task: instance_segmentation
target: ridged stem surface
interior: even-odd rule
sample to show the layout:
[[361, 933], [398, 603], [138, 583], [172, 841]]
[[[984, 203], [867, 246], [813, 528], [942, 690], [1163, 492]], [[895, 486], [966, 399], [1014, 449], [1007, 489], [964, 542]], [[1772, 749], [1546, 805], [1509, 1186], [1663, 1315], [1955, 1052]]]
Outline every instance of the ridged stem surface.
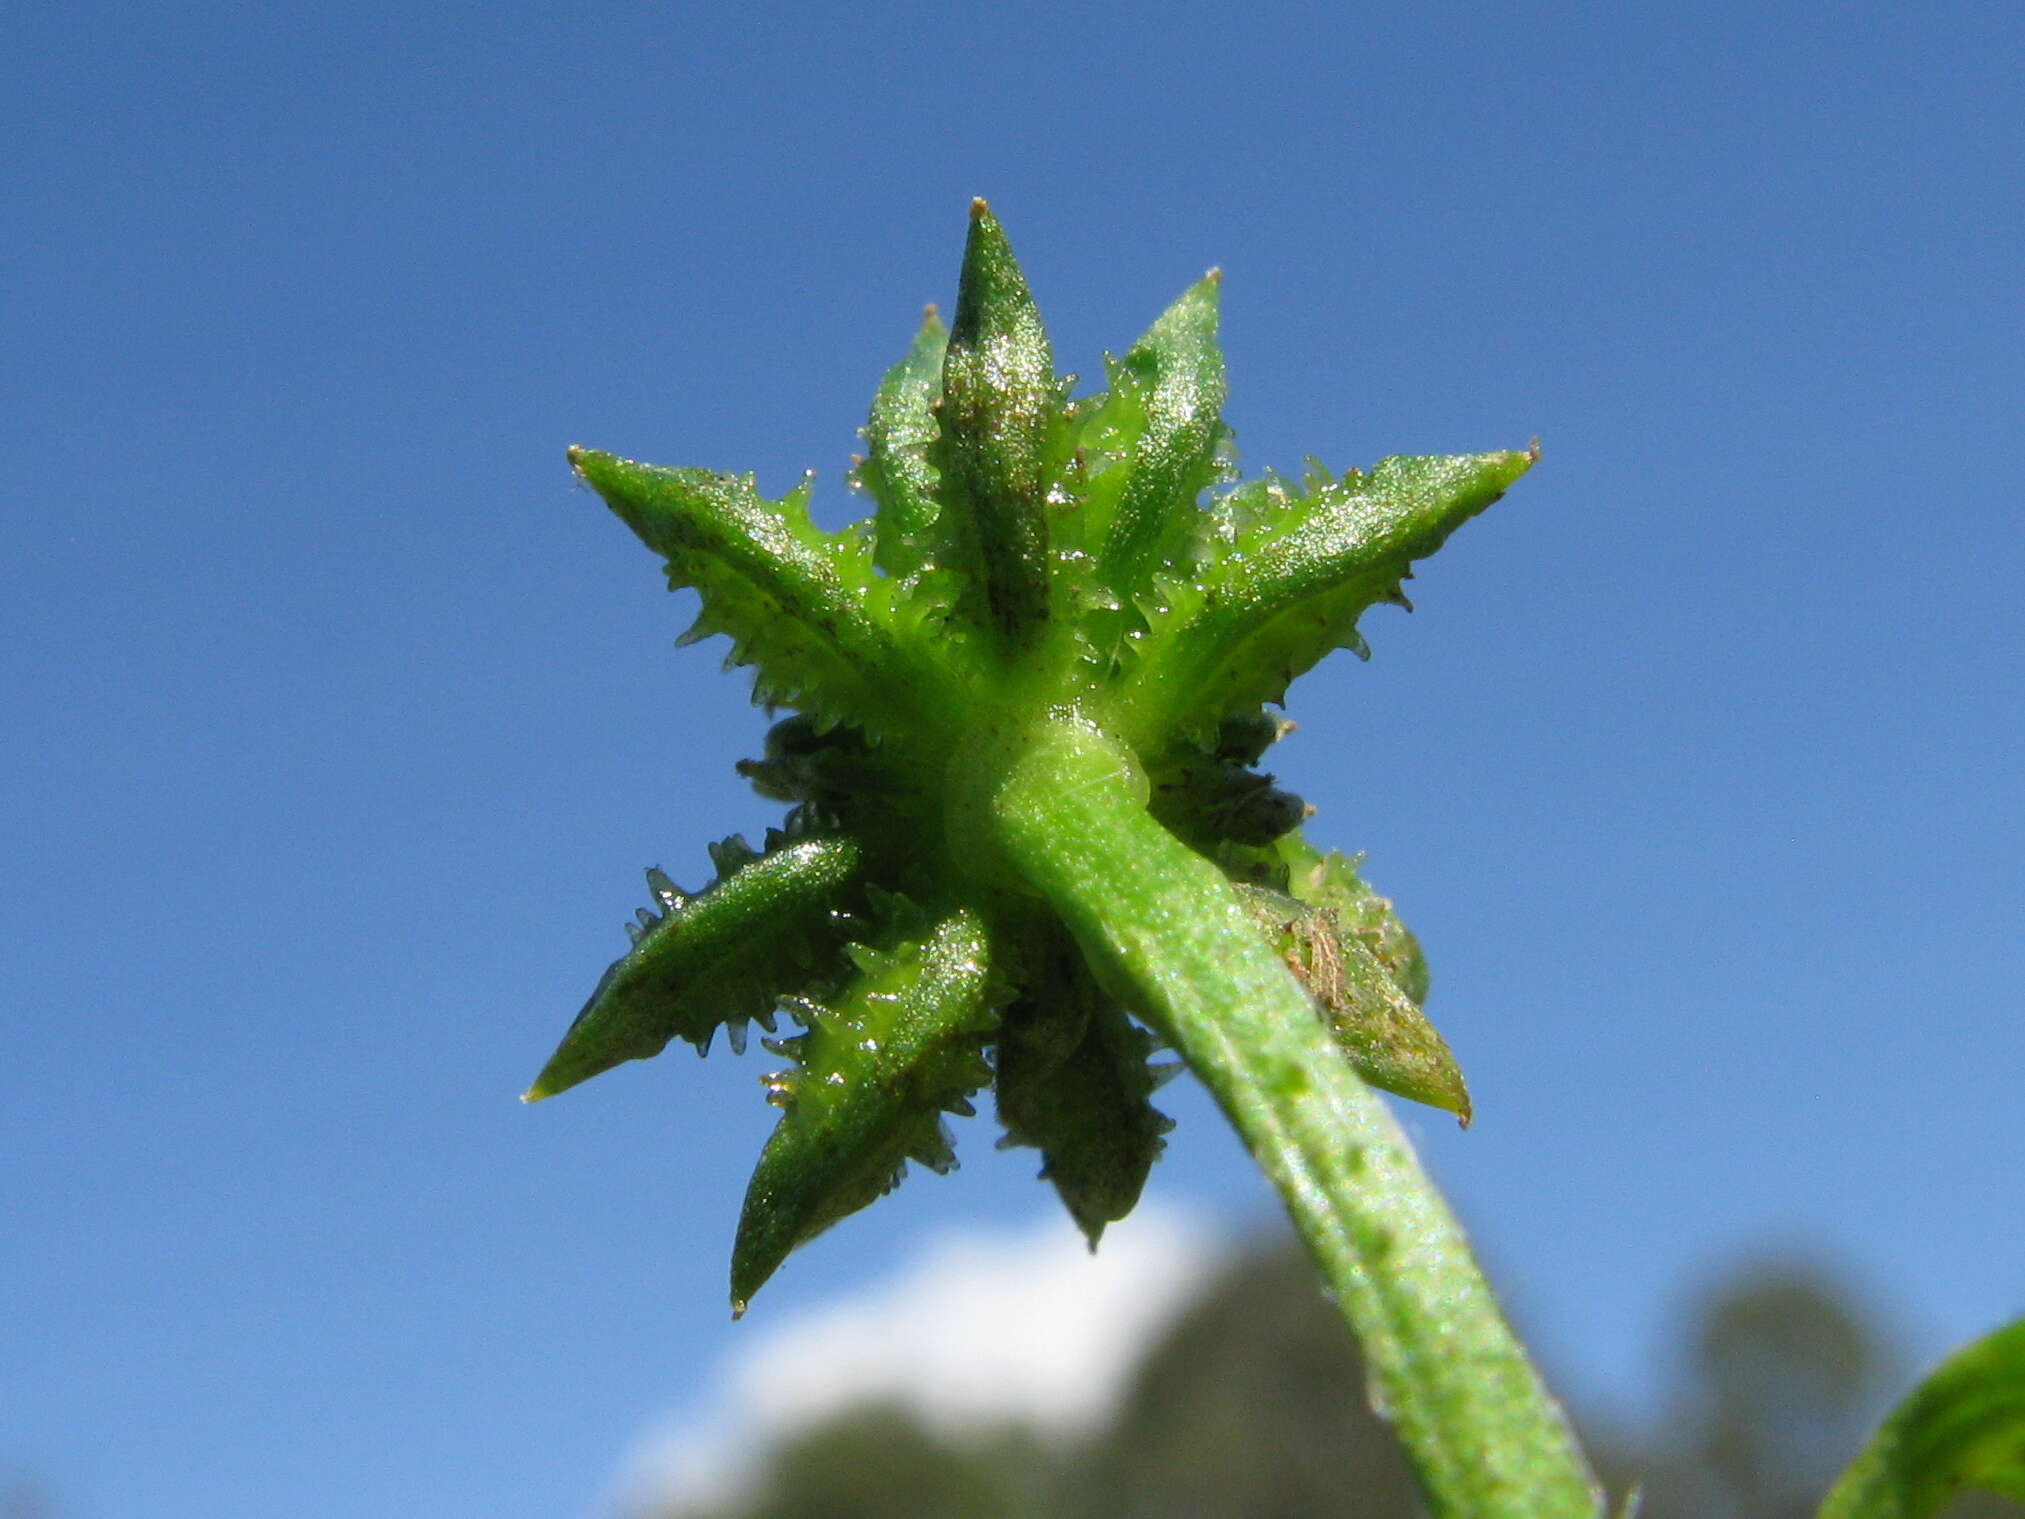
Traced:
[[990, 808], [1007, 863], [1054, 906], [1114, 994], [1168, 1041], [1216, 1097], [1277, 1190], [1363, 1349], [1375, 1399], [1393, 1423], [1435, 1514], [1463, 1519], [1572, 1519], [1596, 1515], [1600, 1501], [1563, 1416], [1504, 1320], [1458, 1224], [1422, 1169], [1389, 1109], [1357, 1076], [1330, 1039], [1307, 996], [1257, 931], [1223, 874], [1147, 816], [1130, 757], [1096, 730], [1061, 720], [1003, 745]]

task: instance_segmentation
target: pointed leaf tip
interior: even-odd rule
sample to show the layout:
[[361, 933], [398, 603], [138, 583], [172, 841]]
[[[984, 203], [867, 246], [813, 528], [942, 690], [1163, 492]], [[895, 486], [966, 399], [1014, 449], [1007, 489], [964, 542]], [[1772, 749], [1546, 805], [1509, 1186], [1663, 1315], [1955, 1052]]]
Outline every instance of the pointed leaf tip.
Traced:
[[720, 1024], [763, 1015], [828, 953], [837, 930], [833, 914], [855, 888], [862, 851], [854, 839], [839, 836], [806, 839], [745, 860], [720, 846], [720, 879], [639, 934], [628, 953], [609, 968], [524, 1097], [530, 1102], [556, 1095], [628, 1060], [656, 1056], [672, 1038], [687, 1039], [703, 1052]]
[[1446, 1043], [1419, 1009], [1427, 991], [1426, 965], [1418, 944], [1388, 901], [1359, 879], [1353, 862], [1334, 852], [1321, 854], [1291, 834], [1277, 848], [1290, 867], [1289, 896], [1261, 887], [1240, 887], [1258, 923], [1315, 1002], [1336, 1041], [1364, 1080], [1391, 1092], [1454, 1114], [1466, 1129], [1473, 1111], [1465, 1079]]
[[1146, 591], [1162, 561], [1192, 535], [1199, 518], [1196, 498], [1216, 476], [1216, 448], [1225, 431], [1220, 420], [1226, 394], [1223, 358], [1218, 337], [1219, 282], [1214, 270], [1177, 297], [1127, 352], [1114, 375], [1114, 394], [1107, 407], [1132, 433], [1123, 479], [1101, 541], [1101, 577], [1113, 590], [1128, 597]]
[[1313, 474], [1297, 494], [1272, 476], [1239, 486], [1213, 503], [1223, 536], [1213, 554], [1219, 592], [1167, 621], [1139, 648], [1131, 698], [1149, 735], [1188, 727], [1190, 712], [1239, 709], [1281, 700], [1289, 683], [1337, 647], [1368, 654], [1356, 624], [1367, 608], [1396, 598], [1397, 587], [1415, 561], [1433, 554], [1455, 529], [1494, 503], [1534, 462], [1530, 451], [1504, 451], [1462, 456], [1389, 457], [1337, 480]]
[[808, 1034], [789, 1055], [800, 1068], [777, 1078], [790, 1097], [752, 1175], [733, 1248], [731, 1287], [734, 1306], [749, 1301], [795, 1248], [893, 1188], [911, 1158], [940, 1171], [951, 1158], [940, 1115], [951, 1100], [977, 1090], [992, 1078], [979, 1050], [997, 1018], [990, 1008], [987, 948], [980, 920], [961, 910], [937, 925], [927, 939], [877, 953], [869, 967], [812, 1019]]
[[1136, 1205], [1171, 1122], [1148, 1101], [1159, 1080], [1147, 1061], [1153, 1041], [1071, 960], [1010, 1008], [998, 1033], [996, 1106], [1009, 1142], [1039, 1148], [1045, 1160], [1040, 1173], [1052, 1186], [1094, 1253], [1107, 1224], [1126, 1218]]
[[941, 556], [949, 539], [949, 527], [939, 506], [936, 472], [928, 456], [941, 431], [935, 414], [948, 335], [933, 304], [927, 306], [908, 352], [884, 375], [862, 432], [869, 450], [858, 464], [855, 481], [875, 501], [874, 560], [888, 576], [906, 575]]
[[669, 587], [696, 589], [703, 609], [686, 642], [720, 634], [731, 638], [733, 662], [753, 666], [757, 699], [854, 721], [874, 731], [915, 720], [902, 708], [935, 683], [937, 670], [872, 610], [873, 563], [853, 534], [826, 534], [809, 521], [807, 481], [776, 502], [760, 496], [752, 475], [647, 466], [595, 450], [578, 450], [573, 461], [579, 475], [648, 547], [666, 558]]
[[984, 598], [983, 621], [1011, 645], [1028, 643], [1047, 617], [1049, 605], [1047, 491], [1050, 441], [1060, 420], [1062, 398], [1045, 329], [1022, 270], [998, 222], [978, 200], [964, 246], [957, 299], [941, 369], [941, 393], [934, 410], [940, 433], [929, 455], [941, 481], [941, 502], [953, 530], [969, 540], [959, 556]]

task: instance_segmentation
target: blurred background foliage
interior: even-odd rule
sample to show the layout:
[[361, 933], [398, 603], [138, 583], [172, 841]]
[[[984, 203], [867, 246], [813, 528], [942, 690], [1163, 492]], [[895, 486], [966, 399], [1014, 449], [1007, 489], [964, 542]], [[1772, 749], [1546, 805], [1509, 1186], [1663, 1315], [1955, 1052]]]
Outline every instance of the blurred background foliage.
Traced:
[[[774, 1449], [754, 1490], [726, 1507], [668, 1507], [630, 1519], [1335, 1519], [1413, 1519], [1422, 1512], [1390, 1430], [1368, 1401], [1360, 1362], [1297, 1246], [1289, 1242], [1236, 1258], [1149, 1348], [1111, 1422], [1066, 1446], [1016, 1426], [941, 1434], [904, 1406], [882, 1403], [853, 1406]], [[1828, 1274], [1811, 1265], [1773, 1261], [1740, 1271], [1709, 1289], [1685, 1316], [1675, 1357], [1678, 1383], [1654, 1428], [1634, 1429], [1605, 1410], [1571, 1409], [1616, 1511], [1635, 1486], [1639, 1519], [1807, 1519], [1882, 1410], [1913, 1380], [1873, 1313]], [[2025, 1507], [1986, 1494], [1961, 1494], [1945, 1519], [2025, 1519]]]

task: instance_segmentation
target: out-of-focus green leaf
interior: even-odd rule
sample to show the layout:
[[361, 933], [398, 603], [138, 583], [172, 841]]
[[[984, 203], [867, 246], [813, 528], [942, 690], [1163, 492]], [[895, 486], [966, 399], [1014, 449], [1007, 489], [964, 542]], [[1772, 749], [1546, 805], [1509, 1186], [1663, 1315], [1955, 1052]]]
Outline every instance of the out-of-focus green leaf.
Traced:
[[1969, 1344], [1942, 1363], [1889, 1415], [1863, 1451], [1834, 1487], [1820, 1510], [1821, 1519], [1929, 1519], [1963, 1489], [1978, 1489], [2025, 1501], [2025, 1319]]

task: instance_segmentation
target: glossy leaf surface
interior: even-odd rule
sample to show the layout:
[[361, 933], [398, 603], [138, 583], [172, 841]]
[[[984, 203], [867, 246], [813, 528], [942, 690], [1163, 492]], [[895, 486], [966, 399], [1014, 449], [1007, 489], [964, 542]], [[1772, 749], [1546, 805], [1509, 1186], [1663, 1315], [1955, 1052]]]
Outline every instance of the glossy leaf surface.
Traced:
[[[874, 394], [852, 483], [873, 502], [870, 520], [837, 533], [813, 525], [807, 483], [770, 500], [748, 475], [646, 465], [596, 450], [572, 449], [572, 466], [702, 603], [684, 643], [720, 633], [754, 677], [754, 700], [793, 709], [740, 770], [763, 796], [789, 805], [788, 840], [663, 917], [643, 917], [635, 949], [610, 970], [529, 1095], [549, 1095], [620, 1062], [785, 1009], [808, 1026], [778, 1046], [798, 1063], [771, 1088], [787, 1111], [756, 1172], [734, 1257], [740, 1302], [800, 1243], [877, 1196], [905, 1159], [944, 1163], [943, 1114], [990, 1081], [1008, 1141], [1032, 1146], [1075, 1223], [1092, 1241], [1133, 1208], [1164, 1141], [1142, 1010], [1009, 850], [991, 797], [1002, 773], [1063, 721], [1101, 735], [1120, 761], [1110, 777], [1156, 829], [1224, 880], [1225, 910], [1304, 998], [1348, 1065], [1384, 1087], [1467, 1116], [1469, 1103], [1453, 1058], [1418, 1006], [1425, 966], [1397, 918], [1341, 858], [1310, 850], [1299, 833], [1312, 808], [1257, 765], [1286, 724], [1263, 708], [1334, 647], [1362, 648], [1356, 620], [1449, 535], [1531, 465], [1530, 453], [1387, 459], [1366, 473], [1235, 484], [1215, 272], [1183, 291], [1105, 371], [1105, 389], [1077, 398], [1056, 364], [1035, 297], [994, 213], [976, 203], [948, 328], [931, 308]], [[900, 901], [937, 903], [938, 920], [910, 927], [885, 915]]]
[[1135, 707], [1135, 727], [1155, 741], [1172, 732], [1202, 733], [1214, 719], [1281, 699], [1291, 681], [1338, 647], [1367, 653], [1355, 627], [1360, 616], [1379, 601], [1405, 602], [1401, 586], [1414, 561], [1434, 553], [1457, 527], [1496, 501], [1534, 462], [1531, 453], [1507, 452], [1464, 457], [1392, 458], [1338, 480], [1318, 476], [1297, 492], [1273, 477], [1242, 487], [1216, 505], [1212, 559], [1191, 581], [1164, 580], [1129, 696]]
[[854, 946], [860, 975], [828, 1004], [795, 1009], [807, 1031], [788, 1040], [767, 1040], [768, 1048], [795, 1061], [795, 1067], [768, 1079], [769, 1097], [784, 1113], [751, 1178], [733, 1254], [732, 1301], [738, 1314], [791, 1250], [894, 1187], [909, 1158], [943, 1173], [956, 1165], [942, 1114], [968, 1111], [967, 1097], [992, 1079], [981, 1049], [996, 1020], [988, 996], [988, 948], [982, 924], [962, 911], [936, 926], [928, 938], [883, 951]]
[[930, 457], [937, 469], [953, 535], [966, 523], [970, 530], [966, 558], [984, 596], [989, 622], [1005, 642], [1030, 644], [1047, 614], [1049, 597], [1047, 504], [1051, 446], [1060, 428], [1062, 394], [1041, 316], [997, 220], [981, 201], [974, 204], [958, 297], [943, 361], [942, 394], [936, 410], [941, 436]]
[[897, 575], [918, 571], [936, 543], [933, 536], [941, 514], [937, 491], [937, 474], [928, 457], [941, 432], [934, 412], [940, 392], [948, 333], [931, 305], [907, 354], [885, 376], [876, 394], [864, 433], [869, 451], [855, 473], [855, 483], [875, 500], [875, 563], [884, 574]]
[[720, 878], [693, 898], [679, 891], [657, 870], [647, 876], [661, 914], [641, 910], [631, 951], [610, 967], [529, 1091], [526, 1101], [550, 1097], [627, 1060], [654, 1056], [673, 1038], [686, 1039], [703, 1052], [720, 1026], [755, 1018], [767, 1022], [778, 999], [801, 984], [840, 938], [838, 918], [857, 886], [862, 850], [851, 838], [826, 838], [787, 843], [756, 857], [736, 838], [719, 847]]

